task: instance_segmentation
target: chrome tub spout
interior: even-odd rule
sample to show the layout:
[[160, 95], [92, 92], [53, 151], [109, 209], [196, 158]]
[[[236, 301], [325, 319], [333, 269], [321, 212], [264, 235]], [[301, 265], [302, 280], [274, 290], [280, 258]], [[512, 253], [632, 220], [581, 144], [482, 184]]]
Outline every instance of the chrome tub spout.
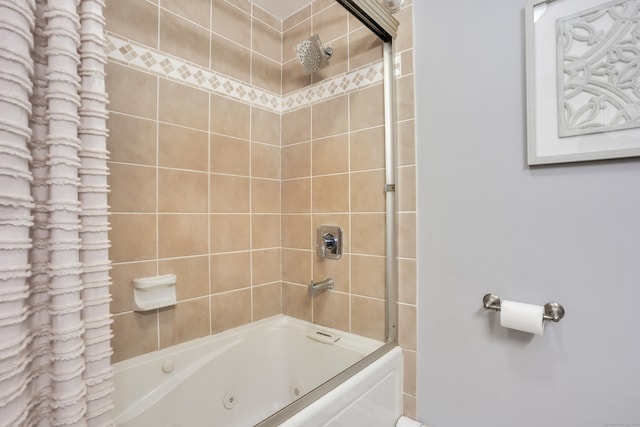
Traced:
[[331, 289], [335, 289], [335, 284], [334, 279], [328, 278], [320, 282], [315, 283], [312, 281], [308, 287], [308, 295], [311, 297], [315, 297], [319, 293]]

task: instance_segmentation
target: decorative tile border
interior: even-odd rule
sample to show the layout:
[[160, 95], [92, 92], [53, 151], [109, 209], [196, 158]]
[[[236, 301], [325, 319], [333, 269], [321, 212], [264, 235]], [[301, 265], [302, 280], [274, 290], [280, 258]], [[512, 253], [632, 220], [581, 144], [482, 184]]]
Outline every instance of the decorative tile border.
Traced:
[[[230, 98], [254, 106], [278, 113], [285, 113], [382, 82], [383, 78], [383, 62], [379, 61], [331, 78], [283, 96], [256, 87], [171, 55], [107, 32], [107, 59], [126, 64], [131, 67], [212, 93]], [[400, 55], [396, 55], [396, 72], [401, 69]]]

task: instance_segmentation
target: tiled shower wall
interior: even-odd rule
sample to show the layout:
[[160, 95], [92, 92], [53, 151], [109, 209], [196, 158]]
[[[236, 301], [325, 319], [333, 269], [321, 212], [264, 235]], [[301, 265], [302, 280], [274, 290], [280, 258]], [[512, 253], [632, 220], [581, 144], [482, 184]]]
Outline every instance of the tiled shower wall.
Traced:
[[[113, 278], [114, 362], [280, 313], [380, 339], [384, 337], [384, 142], [381, 77], [365, 66], [381, 60], [381, 43], [333, 0], [318, 0], [282, 22], [245, 0], [139, 1], [113, 0], [107, 1], [107, 30], [115, 46], [107, 67], [110, 98], [111, 204]], [[415, 176], [411, 10], [410, 0], [398, 15], [402, 25], [397, 43], [399, 106], [398, 189], [399, 273], [400, 277], [399, 340], [405, 351], [405, 413], [415, 413]], [[172, 272], [178, 274], [178, 306], [147, 313], [132, 312], [131, 279]], [[292, 46], [316, 32], [335, 52], [330, 66], [311, 77], [302, 73]], [[340, 261], [320, 260], [313, 252], [316, 226], [323, 223], [338, 224], [345, 230], [345, 254]], [[331, 276], [336, 280], [336, 291], [324, 293], [312, 303], [305, 291], [309, 282]], [[365, 77], [358, 90], [352, 90], [359, 69]], [[313, 97], [305, 89], [319, 87]]]

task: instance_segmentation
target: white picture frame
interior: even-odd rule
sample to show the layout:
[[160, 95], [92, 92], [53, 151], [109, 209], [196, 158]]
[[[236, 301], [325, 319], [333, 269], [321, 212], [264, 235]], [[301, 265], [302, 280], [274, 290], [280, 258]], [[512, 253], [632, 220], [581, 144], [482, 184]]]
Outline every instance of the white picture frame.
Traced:
[[[640, 18], [640, 0], [528, 0], [525, 9], [526, 54], [527, 132], [527, 157], [529, 165], [547, 164], [640, 156], [640, 89], [636, 100], [634, 91], [625, 97], [626, 103], [614, 101], [599, 93], [601, 81], [592, 80], [594, 76], [612, 81], [612, 88], [626, 90], [630, 80], [640, 88], [640, 54], [637, 59], [637, 69], [631, 70], [635, 53], [623, 52], [626, 56], [616, 62], [608, 57], [606, 64], [598, 64], [594, 46], [618, 52], [621, 44], [634, 44], [636, 40], [626, 41], [624, 31], [617, 31], [615, 27], [608, 28], [612, 19], [606, 14], [610, 11], [637, 14]], [[585, 70], [589, 78], [582, 79], [580, 73]], [[632, 49], [640, 48], [640, 39]], [[610, 74], [602, 73], [606, 69]]]

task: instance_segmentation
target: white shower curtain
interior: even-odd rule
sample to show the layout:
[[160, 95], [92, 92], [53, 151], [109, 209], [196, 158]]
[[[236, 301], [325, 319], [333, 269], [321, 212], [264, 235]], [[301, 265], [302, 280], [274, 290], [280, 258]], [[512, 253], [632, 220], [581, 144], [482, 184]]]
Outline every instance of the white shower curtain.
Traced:
[[0, 426], [50, 426], [111, 425], [112, 389], [110, 358], [109, 269], [108, 250], [106, 114], [103, 0], [0, 0]]

